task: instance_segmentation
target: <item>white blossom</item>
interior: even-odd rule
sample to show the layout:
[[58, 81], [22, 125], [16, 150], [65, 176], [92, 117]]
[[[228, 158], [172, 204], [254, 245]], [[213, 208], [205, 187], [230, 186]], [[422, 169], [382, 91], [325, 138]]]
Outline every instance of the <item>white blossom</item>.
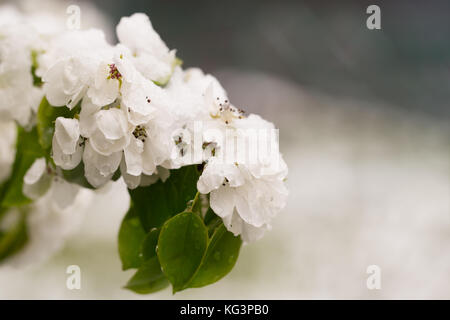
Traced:
[[51, 183], [51, 176], [47, 172], [47, 167], [45, 158], [37, 158], [34, 162], [30, 168], [29, 168], [24, 177], [23, 192], [28, 198], [35, 200], [42, 196], [47, 192], [50, 187]]
[[[10, 175], [15, 155], [17, 129], [15, 121], [22, 126], [30, 127], [36, 123], [35, 114], [44, 95], [44, 91], [40, 83], [34, 83], [33, 75], [42, 77], [49, 68], [62, 57], [67, 57], [73, 48], [57, 53], [53, 44], [54, 37], [66, 32], [66, 3], [57, 1], [16, 0], [0, 4], [0, 177], [1, 182]], [[41, 158], [36, 160], [26, 173], [24, 180], [24, 194], [36, 200], [26, 207], [27, 212], [26, 219], [28, 240], [24, 248], [6, 261], [6, 265], [23, 266], [42, 262], [62, 247], [66, 238], [75, 233], [84, 217], [93, 195], [92, 191], [80, 188], [65, 181], [46, 165], [45, 160]], [[105, 18], [88, 3], [82, 3], [82, 26], [87, 27], [93, 23], [102, 26], [107, 25]], [[4, 214], [20, 214], [24, 211], [12, 209]], [[41, 60], [44, 52], [55, 53]], [[39, 67], [32, 74], [32, 68]], [[60, 143], [65, 147], [71, 144]], [[53, 149], [59, 145], [54, 142]], [[64, 168], [65, 164], [61, 163], [60, 167]], [[67, 43], [61, 47], [71, 45]], [[55, 161], [55, 154], [53, 150], [53, 156]]]
[[122, 150], [129, 144], [131, 138], [130, 135], [131, 128], [128, 123], [125, 113], [120, 109], [112, 107], [113, 108], [98, 111], [95, 115], [95, 120], [96, 128], [90, 136], [87, 136], [93, 149], [100, 154], [107, 156]]
[[4, 122], [0, 121], [0, 184], [10, 175], [15, 156], [16, 150], [17, 129], [15, 123], [11, 121]]
[[[273, 219], [286, 204], [287, 192], [284, 182], [287, 176], [287, 167], [278, 149], [278, 143], [274, 125], [255, 115], [249, 115], [231, 103], [225, 90], [216, 78], [196, 68], [184, 70], [180, 67], [174, 50], [170, 50], [156, 32], [146, 14], [139, 13], [121, 19], [116, 29], [119, 44], [113, 46], [108, 44], [102, 31], [94, 29], [47, 33], [37, 41], [35, 36], [41, 34], [28, 26], [21, 28], [9, 27], [13, 22], [9, 21], [0, 31], [0, 115], [8, 121], [15, 120], [23, 125], [32, 124], [31, 117], [43, 93], [52, 106], [72, 109], [73, 118], [57, 117], [52, 142], [52, 156], [56, 169], [43, 158], [37, 159], [27, 172], [24, 179], [24, 194], [33, 199], [51, 194], [55, 199], [55, 205], [62, 209], [70, 206], [80, 188], [63, 180], [61, 170], [71, 170], [82, 165], [86, 179], [95, 188], [101, 188], [120, 173], [128, 187], [132, 189], [167, 179], [170, 170], [176, 170], [186, 165], [205, 164], [197, 185], [199, 193], [210, 195], [210, 207], [223, 221], [227, 229], [247, 242], [260, 238], [270, 227]], [[33, 76], [42, 77], [43, 86], [33, 84]], [[37, 52], [37, 62], [32, 60], [31, 52]], [[236, 141], [241, 145], [231, 148]]]
[[[228, 152], [237, 150], [228, 146], [234, 142], [235, 132], [239, 129], [255, 130], [256, 136], [262, 142], [255, 147], [275, 141], [270, 139], [270, 133], [273, 128], [272, 124], [257, 116], [252, 115], [246, 118], [238, 118], [227, 128], [231, 133], [225, 131], [222, 145], [217, 146], [216, 154], [208, 160], [197, 185], [199, 192], [206, 194], [210, 193], [210, 205], [214, 212], [222, 218], [227, 229], [236, 235], [240, 235], [245, 242], [249, 242], [259, 239], [263, 234], [264, 230], [270, 229], [271, 221], [286, 204], [288, 193], [284, 184], [287, 174], [287, 166], [278, 151], [277, 143], [271, 146], [275, 152], [268, 152], [261, 156], [240, 158], [244, 162], [238, 162], [239, 156], [233, 153], [230, 158]], [[251, 135], [243, 137], [244, 146], [248, 152], [251, 144]], [[260, 133], [270, 131], [266, 136]], [[219, 117], [216, 121], [223, 121]]]
[[45, 158], [38, 158], [33, 163], [24, 176], [23, 191], [24, 195], [33, 200], [37, 200], [46, 194], [50, 193], [53, 198], [52, 205], [58, 210], [63, 210], [72, 204], [81, 188], [77, 185], [66, 182], [62, 177], [58, 176], [54, 170], [48, 166]]
[[103, 186], [105, 184], [111, 179], [116, 171], [119, 167], [121, 160], [122, 156], [122, 152], [119, 151], [106, 156], [99, 153], [91, 146], [90, 140], [86, 140], [85, 147], [83, 155], [83, 159], [85, 171], [85, 175], [88, 181], [92, 186], [97, 187]]
[[22, 125], [27, 125], [30, 120], [31, 112], [36, 106], [36, 97], [39, 93], [39, 90], [33, 86], [33, 77], [31, 73], [31, 68], [32, 64], [31, 57], [31, 53], [34, 45], [33, 38], [35, 35], [32, 29], [24, 25], [8, 24], [3, 24], [0, 20], [0, 116], [3, 121], [14, 120], [18, 121]]
[[41, 74], [44, 82], [44, 91], [50, 104], [54, 106], [67, 106], [71, 109], [76, 106], [86, 93], [89, 87], [94, 84], [95, 75], [100, 67], [100, 63], [104, 60], [112, 57], [112, 48], [106, 41], [103, 33], [98, 30], [93, 29], [85, 31], [72, 31], [61, 35], [55, 38], [51, 45], [51, 49], [40, 56], [38, 74]]
[[175, 50], [170, 51], [160, 37], [153, 28], [148, 16], [142, 13], [136, 13], [129, 17], [122, 17], [116, 29], [117, 36], [121, 44], [122, 44], [130, 49], [133, 57], [133, 61], [145, 78], [159, 82], [165, 83], [170, 75], [176, 63]]

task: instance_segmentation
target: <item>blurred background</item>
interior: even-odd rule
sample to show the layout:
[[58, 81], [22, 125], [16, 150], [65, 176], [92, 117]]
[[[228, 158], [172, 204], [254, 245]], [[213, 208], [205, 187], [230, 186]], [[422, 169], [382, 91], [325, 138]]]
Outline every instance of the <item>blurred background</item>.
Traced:
[[[114, 1], [70, 1], [80, 6], [82, 28], [84, 8], [94, 10], [103, 17], [110, 41], [115, 42], [114, 28], [122, 16], [145, 11], [169, 48], [175, 48], [185, 67], [197, 66], [217, 77], [227, 91], [234, 104], [274, 122], [280, 130], [281, 150], [290, 169], [288, 180], [290, 199], [286, 208], [274, 221], [273, 228], [261, 241], [244, 246], [234, 270], [220, 282], [202, 289], [190, 289], [172, 296], [169, 289], [157, 294], [140, 296], [121, 288], [134, 271], [122, 272], [117, 251], [117, 232], [126, 208], [127, 195], [121, 182], [102, 191], [87, 211], [79, 231], [70, 236], [62, 249], [46, 261], [22, 267], [0, 267], [0, 298], [125, 299], [228, 299], [360, 299], [425, 298], [450, 299], [450, 132], [450, 1], [294, 1]], [[66, 267], [73, 264], [80, 265], [82, 274], [82, 289], [70, 291], [66, 287]], [[368, 30], [366, 8], [371, 3], [381, 7], [381, 30]], [[366, 269], [370, 264], [381, 267], [381, 290], [368, 290]], [[66, 15], [64, 6], [51, 4], [52, 14]], [[46, 10], [45, 4], [39, 4], [40, 10]]]

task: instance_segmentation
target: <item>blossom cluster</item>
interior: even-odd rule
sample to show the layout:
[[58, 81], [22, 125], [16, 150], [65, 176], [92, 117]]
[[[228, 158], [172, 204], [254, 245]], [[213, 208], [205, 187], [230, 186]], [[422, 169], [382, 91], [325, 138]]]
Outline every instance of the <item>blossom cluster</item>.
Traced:
[[199, 192], [208, 196], [211, 208], [223, 221], [227, 229], [247, 242], [258, 239], [270, 226], [272, 218], [285, 206], [288, 193], [285, 184], [287, 167], [278, 149], [278, 142], [274, 125], [257, 115], [249, 114], [232, 104], [218, 80], [196, 68], [183, 69], [174, 49], [170, 50], [154, 29], [146, 14], [138, 13], [121, 19], [116, 29], [118, 42], [115, 46], [108, 43], [103, 32], [97, 29], [65, 31], [37, 41], [32, 32], [20, 32], [30, 37], [16, 36], [17, 26], [0, 39], [2, 60], [9, 62], [0, 64], [0, 93], [6, 102], [0, 106], [0, 115], [19, 121], [20, 125], [32, 124], [39, 100], [44, 96], [50, 105], [56, 108], [70, 108], [74, 117], [59, 117], [55, 120], [51, 156], [55, 168], [49, 168], [44, 159], [38, 159], [26, 174], [24, 191], [28, 194], [39, 194], [38, 189], [47, 182], [47, 171], [70, 171], [83, 166], [85, 178], [93, 188], [100, 188], [120, 174], [130, 189], [151, 184], [159, 179], [165, 180], [172, 170], [189, 165], [201, 165], [202, 171], [196, 186]]
[[[78, 232], [85, 217], [97, 197], [98, 193], [67, 182], [54, 172], [50, 172], [46, 166], [42, 166], [43, 159], [39, 159], [27, 172], [26, 178], [17, 172], [17, 162], [24, 159], [23, 153], [28, 149], [19, 143], [18, 128], [21, 127], [28, 131], [36, 125], [38, 108], [44, 95], [42, 80], [36, 75], [37, 57], [49, 47], [53, 38], [67, 30], [67, 9], [70, 4], [65, 1], [44, 0], [40, 1], [28, 0], [3, 1], [0, 5], [0, 191], [0, 243], [0, 263], [6, 262], [8, 266], [19, 267], [40, 264], [61, 249], [67, 239]], [[97, 27], [107, 31], [112, 27], [106, 16], [87, 1], [83, 6], [83, 28]], [[14, 187], [10, 180], [20, 181], [19, 176], [24, 181], [23, 194], [30, 199], [23, 207], [14, 202], [5, 205], [4, 198], [7, 188], [16, 190], [15, 195], [20, 194], [20, 189]], [[26, 184], [34, 181], [37, 177], [42, 177], [42, 184]], [[116, 188], [122, 185], [119, 181], [112, 187]], [[46, 186], [45, 192], [37, 186]], [[24, 200], [20, 197], [14, 200]], [[44, 167], [44, 172], [39, 171]], [[17, 248], [11, 251], [11, 247]]]

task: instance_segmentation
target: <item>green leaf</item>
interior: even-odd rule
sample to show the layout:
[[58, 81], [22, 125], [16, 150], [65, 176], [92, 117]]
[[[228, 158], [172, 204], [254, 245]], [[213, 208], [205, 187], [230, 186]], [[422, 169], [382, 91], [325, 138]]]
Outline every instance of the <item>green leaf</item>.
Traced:
[[229, 232], [222, 223], [215, 231], [210, 241], [205, 255], [199, 269], [192, 280], [189, 284], [189, 287], [202, 287], [213, 283], [221, 279], [231, 271], [237, 260], [242, 242], [239, 236], [234, 236], [233, 233]]
[[22, 192], [24, 176], [33, 163], [37, 158], [44, 157], [44, 152], [38, 142], [38, 137], [36, 128], [34, 128], [30, 131], [26, 131], [26, 130], [18, 126], [18, 132], [16, 152], [15, 160], [13, 166], [12, 172], [9, 179], [4, 184], [1, 190], [0, 198], [2, 207], [22, 206], [32, 202]]
[[154, 228], [159, 228], [171, 217], [185, 210], [187, 205], [190, 200], [194, 199], [197, 191], [196, 185], [198, 180], [199, 174], [196, 165], [186, 166], [176, 170], [171, 170], [171, 176], [164, 182], [160, 181], [147, 187], [140, 187], [133, 190], [129, 190], [130, 195], [135, 208], [138, 213], [144, 228], [147, 232]]
[[191, 212], [182, 212], [166, 222], [162, 228], [159, 236], [157, 253], [163, 271], [172, 285], [174, 293], [186, 288], [199, 266], [206, 250], [208, 239], [207, 230], [199, 216]]
[[125, 288], [129, 289], [139, 294], [145, 294], [152, 293], [158, 291], [167, 287], [169, 283], [167, 279], [164, 275], [162, 271], [158, 260], [156, 256], [144, 262], [134, 275], [128, 282]]
[[122, 222], [119, 232], [118, 241], [118, 245], [119, 253], [122, 263], [122, 269], [125, 270], [132, 268], [139, 268], [143, 261], [141, 254], [141, 245], [146, 235], [135, 210], [132, 204], [129, 210]]
[[53, 136], [55, 128], [55, 122], [58, 117], [74, 118], [75, 114], [79, 113], [81, 106], [81, 102], [75, 107], [71, 110], [65, 106], [59, 107], [55, 107], [49, 104], [45, 96], [44, 97], [39, 106], [37, 114], [37, 128], [39, 136], [39, 142], [42, 147], [46, 152], [47, 158], [49, 158], [51, 149]]
[[20, 215], [14, 225], [8, 228], [8, 230], [2, 230], [0, 234], [0, 262], [4, 260], [12, 255], [21, 249], [26, 243], [28, 239], [26, 220], [26, 214], [23, 212], [15, 212]]
[[155, 256], [156, 256], [156, 249], [160, 232], [160, 229], [153, 228], [147, 235], [146, 235], [142, 243], [141, 250], [143, 260], [145, 261]]

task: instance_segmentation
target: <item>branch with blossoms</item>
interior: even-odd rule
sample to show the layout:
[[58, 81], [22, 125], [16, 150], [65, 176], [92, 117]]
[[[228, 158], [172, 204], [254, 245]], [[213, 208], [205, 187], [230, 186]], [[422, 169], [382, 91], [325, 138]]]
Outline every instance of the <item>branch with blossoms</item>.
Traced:
[[[271, 123], [254, 114], [247, 115], [244, 111], [232, 105], [217, 79], [195, 68], [183, 70], [174, 50], [170, 50], [155, 31], [146, 15], [138, 13], [121, 19], [116, 30], [119, 43], [114, 46], [107, 43], [100, 30], [68, 31], [38, 42], [29, 29], [30, 38], [16, 37], [17, 30], [2, 30], [2, 52], [10, 53], [1, 63], [6, 66], [0, 75], [6, 84], [2, 92], [8, 105], [2, 103], [1, 114], [18, 122], [17, 150], [12, 172], [0, 189], [0, 220], [16, 209], [22, 213], [8, 229], [0, 234], [0, 260], [5, 259], [19, 251], [27, 240], [25, 215], [29, 204], [50, 193], [59, 206], [64, 207], [71, 203], [81, 188], [98, 189], [113, 180], [123, 179], [128, 187], [130, 196], [130, 207], [122, 222], [118, 237], [119, 253], [123, 269], [137, 269], [125, 287], [138, 293], [151, 293], [171, 285], [174, 292], [215, 283], [231, 271], [238, 257], [241, 244], [259, 239], [270, 226], [272, 220], [285, 205], [288, 193], [285, 184], [288, 169], [278, 149], [278, 132]], [[41, 101], [37, 109], [32, 107], [37, 99]]]

